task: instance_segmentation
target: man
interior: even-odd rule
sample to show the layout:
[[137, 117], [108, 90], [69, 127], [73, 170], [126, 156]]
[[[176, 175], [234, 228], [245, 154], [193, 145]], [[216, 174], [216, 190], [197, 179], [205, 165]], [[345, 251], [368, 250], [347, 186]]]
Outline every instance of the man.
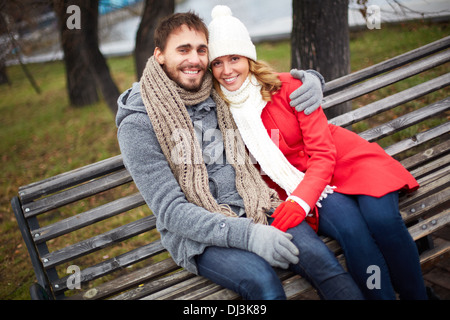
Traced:
[[221, 285], [237, 292], [245, 299], [286, 299], [285, 293], [277, 276], [272, 267], [288, 268], [305, 277], [314, 285], [322, 297], [328, 299], [361, 299], [361, 294], [352, 280], [312, 229], [305, 222], [285, 233], [268, 225], [271, 221], [270, 215], [280, 202], [275, 192], [266, 185], [245, 151], [244, 145], [233, 123], [224, 119], [221, 112], [227, 105], [212, 88], [212, 77], [208, 70], [207, 28], [201, 19], [193, 13], [183, 13], [169, 16], [160, 23], [155, 33], [155, 50], [153, 56], [149, 59], [140, 82], [122, 94], [118, 100], [119, 110], [117, 116], [118, 138], [124, 162], [146, 202], [157, 218], [157, 228], [161, 235], [162, 243], [177, 264], [194, 273], [204, 276]]

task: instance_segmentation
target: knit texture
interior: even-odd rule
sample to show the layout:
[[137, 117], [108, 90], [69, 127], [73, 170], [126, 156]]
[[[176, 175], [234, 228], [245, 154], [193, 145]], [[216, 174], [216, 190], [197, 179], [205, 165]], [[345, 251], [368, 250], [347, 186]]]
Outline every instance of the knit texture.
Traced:
[[208, 25], [209, 37], [208, 45], [209, 61], [211, 62], [218, 57], [229, 55], [240, 55], [256, 61], [257, 57], [256, 49], [252, 41], [248, 31], [244, 24], [240, 20], [233, 16], [230, 8], [223, 5], [216, 5], [211, 12], [212, 22]]
[[223, 136], [225, 154], [227, 162], [234, 167], [236, 174], [236, 188], [243, 199], [247, 217], [252, 219], [257, 223], [267, 224], [267, 217], [266, 212], [277, 207], [281, 203], [275, 190], [270, 189], [265, 183], [251, 161], [244, 144], [230, 113], [228, 107], [213, 88], [212, 83], [212, 75], [207, 73], [199, 91], [195, 92], [186, 91], [169, 78], [153, 56], [148, 61], [140, 81], [142, 98], [159, 143], [172, 171], [188, 201], [202, 207], [211, 212], [218, 212], [228, 216], [237, 216], [228, 206], [218, 204], [210, 192], [207, 169], [202, 157], [202, 150], [195, 135], [194, 128], [186, 107], [200, 103], [211, 96], [217, 105], [217, 114], [218, 124]]

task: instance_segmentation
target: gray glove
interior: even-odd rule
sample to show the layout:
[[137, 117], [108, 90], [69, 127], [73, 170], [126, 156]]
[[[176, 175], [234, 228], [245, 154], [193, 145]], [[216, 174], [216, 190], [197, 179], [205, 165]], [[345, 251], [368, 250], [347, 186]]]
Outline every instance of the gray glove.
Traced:
[[298, 248], [291, 242], [292, 235], [283, 232], [271, 226], [257, 224], [253, 224], [250, 230], [250, 233], [248, 245], [248, 250], [258, 255], [266, 260], [271, 266], [286, 269], [288, 268], [289, 264], [296, 264], [299, 260], [298, 256], [299, 254]]
[[314, 111], [321, 105], [323, 97], [323, 92], [324, 80], [322, 76], [317, 71], [311, 70], [306, 71], [302, 70], [292, 69], [289, 73], [295, 78], [301, 80], [303, 84], [290, 95], [291, 100], [290, 105], [295, 108], [297, 112], [303, 111], [307, 115], [311, 114]]

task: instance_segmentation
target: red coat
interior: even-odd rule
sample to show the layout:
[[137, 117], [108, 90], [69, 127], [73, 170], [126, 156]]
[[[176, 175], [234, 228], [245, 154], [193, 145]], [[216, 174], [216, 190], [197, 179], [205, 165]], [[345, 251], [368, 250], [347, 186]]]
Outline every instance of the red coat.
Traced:
[[[283, 84], [281, 90], [272, 96], [272, 101], [267, 103], [262, 112], [261, 117], [269, 135], [273, 137], [273, 130], [279, 130], [279, 148], [291, 164], [301, 171], [305, 173], [305, 177], [292, 194], [304, 200], [312, 209], [326, 185], [336, 186], [335, 192], [347, 194], [361, 194], [379, 197], [396, 190], [405, 189], [412, 191], [419, 187], [418, 183], [410, 173], [397, 161], [390, 156], [376, 143], [370, 143], [351, 131], [328, 123], [322, 108], [318, 109], [308, 116], [302, 112], [298, 113], [289, 104], [289, 95], [301, 85], [301, 81], [293, 78], [287, 73], [283, 73], [279, 76]], [[270, 186], [278, 191], [281, 199], [285, 199], [287, 194], [266, 175], [262, 176]]]

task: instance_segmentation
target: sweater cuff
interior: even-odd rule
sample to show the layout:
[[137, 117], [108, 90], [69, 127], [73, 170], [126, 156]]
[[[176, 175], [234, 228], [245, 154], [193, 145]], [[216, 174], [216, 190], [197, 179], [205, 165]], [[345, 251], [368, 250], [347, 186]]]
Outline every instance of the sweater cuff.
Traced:
[[290, 195], [287, 199], [287, 200], [289, 199], [294, 201], [299, 205], [302, 207], [306, 214], [307, 215], [308, 215], [311, 209], [309, 205], [302, 199], [296, 196], [292, 195]]
[[228, 228], [227, 240], [227, 244], [229, 247], [236, 248], [244, 250], [248, 250], [248, 243], [250, 235], [252, 224], [252, 220], [247, 218], [228, 218], [226, 223]]

